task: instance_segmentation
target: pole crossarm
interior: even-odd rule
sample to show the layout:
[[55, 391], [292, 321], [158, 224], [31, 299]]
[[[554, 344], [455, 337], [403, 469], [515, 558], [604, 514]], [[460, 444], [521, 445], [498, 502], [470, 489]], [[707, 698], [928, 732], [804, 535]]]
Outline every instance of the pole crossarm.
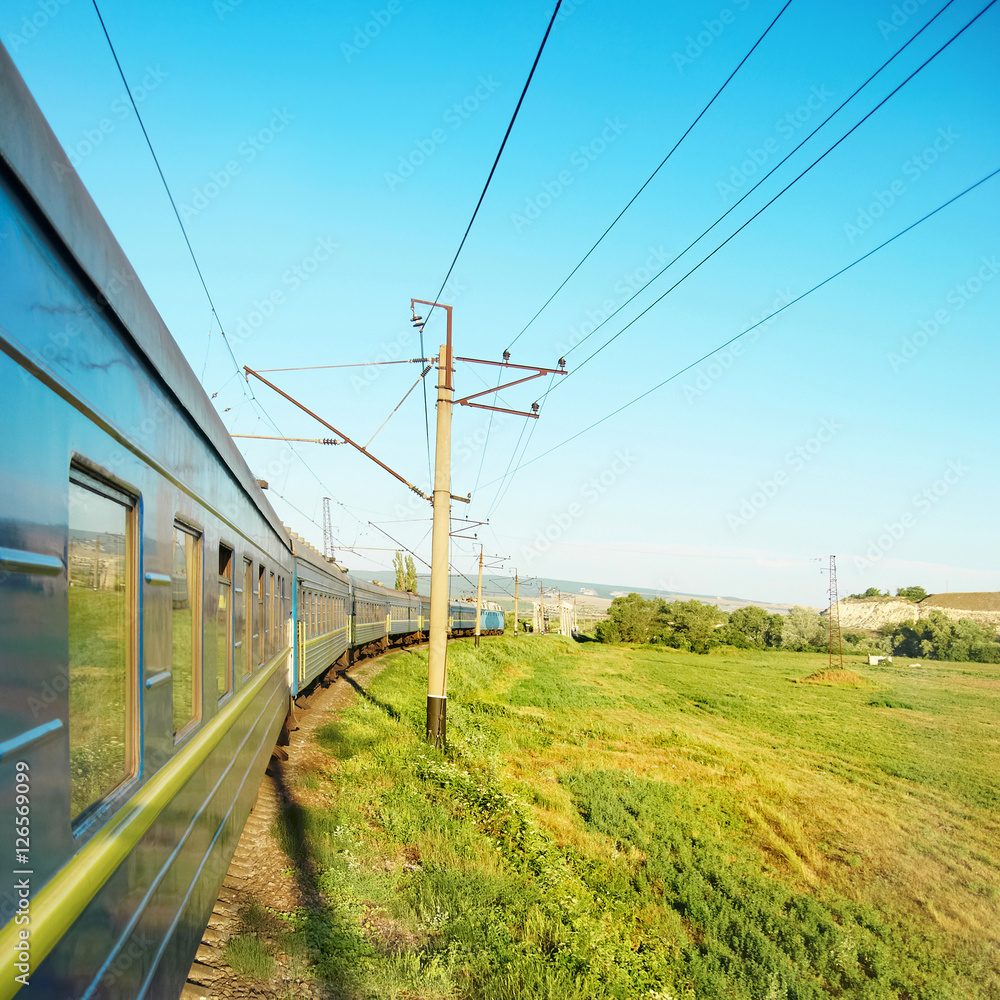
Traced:
[[474, 408], [479, 408], [509, 414], [537, 419], [541, 415], [537, 412], [521, 411], [482, 404], [469, 402], [462, 400], [462, 405]]
[[543, 369], [534, 374], [500, 385], [480, 391], [454, 401], [462, 405], [469, 405], [468, 401], [484, 395], [494, 394], [519, 384], [541, 377], [546, 373]]
[[405, 485], [412, 491], [427, 501], [432, 502], [432, 498], [428, 496], [417, 487], [411, 483], [348, 436], [297, 400], [266, 379], [257, 372], [247, 366], [243, 366], [247, 379], [252, 375], [292, 403], [343, 439], [344, 443], [349, 444], [370, 459]]
[[551, 374], [558, 374], [565, 375], [569, 373], [565, 368], [553, 369], [549, 369], [533, 365], [524, 365], [514, 364], [507, 361], [495, 361], [462, 357], [458, 357], [454, 360], [472, 364], [481, 364], [506, 368], [533, 371], [538, 373], [538, 375]]

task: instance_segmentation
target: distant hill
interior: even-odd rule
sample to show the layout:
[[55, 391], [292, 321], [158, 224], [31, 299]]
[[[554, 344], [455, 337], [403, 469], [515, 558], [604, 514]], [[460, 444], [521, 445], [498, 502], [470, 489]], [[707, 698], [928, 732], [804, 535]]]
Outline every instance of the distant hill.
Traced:
[[[575, 594], [580, 601], [601, 608], [606, 607], [615, 597], [635, 592], [648, 599], [685, 600], [694, 599], [719, 606], [723, 610], [729, 611], [734, 608], [754, 604], [770, 611], [785, 612], [792, 605], [770, 603], [732, 596], [697, 594], [652, 589], [633, 586], [614, 585], [549, 578], [530, 577], [520, 583], [519, 596], [522, 602], [538, 598], [540, 586], [544, 587], [546, 599], [550, 600], [560, 592], [567, 597]], [[514, 583], [512, 577], [483, 574], [483, 595], [494, 600], [513, 599]], [[476, 573], [470, 573], [465, 577], [453, 573], [450, 577], [451, 594], [457, 597], [476, 596]], [[377, 572], [370, 575], [358, 570], [355, 575], [363, 579], [371, 579], [391, 588], [396, 578], [393, 572]], [[429, 593], [429, 574], [418, 574], [418, 591], [423, 594]]]

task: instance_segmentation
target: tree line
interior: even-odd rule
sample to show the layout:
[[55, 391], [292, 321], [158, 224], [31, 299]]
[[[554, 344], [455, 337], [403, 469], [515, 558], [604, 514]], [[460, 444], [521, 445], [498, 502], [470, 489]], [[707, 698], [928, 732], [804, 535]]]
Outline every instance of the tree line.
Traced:
[[[830, 619], [810, 608], [794, 605], [786, 615], [770, 613], [757, 606], [740, 607], [727, 614], [715, 606], [695, 600], [669, 602], [661, 598], [647, 600], [635, 593], [613, 599], [607, 619], [596, 624], [596, 639], [608, 643], [649, 643], [703, 654], [721, 645], [748, 649], [779, 648], [796, 651], [816, 651], [828, 648]], [[1000, 662], [1000, 645], [995, 632], [968, 619], [954, 621], [938, 610], [922, 619], [891, 624], [874, 633], [856, 630], [842, 630], [844, 651], [863, 654], [890, 655], [968, 662]]]

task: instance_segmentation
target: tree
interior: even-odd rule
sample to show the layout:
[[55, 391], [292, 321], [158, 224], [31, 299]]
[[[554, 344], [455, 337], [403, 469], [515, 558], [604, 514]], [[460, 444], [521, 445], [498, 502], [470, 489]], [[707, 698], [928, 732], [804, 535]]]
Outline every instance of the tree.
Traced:
[[393, 561], [393, 565], [395, 572], [395, 583], [394, 585], [396, 590], [406, 590], [406, 567], [402, 553], [403, 552], [397, 551], [394, 556]]
[[951, 620], [942, 611], [932, 611], [926, 618], [904, 622], [886, 628], [884, 633], [890, 633], [893, 651], [906, 656], [951, 661], [1000, 662], [1000, 646], [993, 631], [977, 624], [970, 619]]
[[925, 589], [920, 586], [912, 586], [904, 588], [897, 588], [896, 597], [901, 597], [911, 601], [918, 602], [924, 600], [928, 595]]
[[724, 641], [728, 616], [715, 606], [693, 599], [689, 601], [657, 602], [654, 630], [657, 639], [667, 645], [700, 653], [707, 653], [709, 649], [719, 645]]
[[783, 616], [776, 614], [769, 614], [761, 608], [754, 606], [735, 609], [729, 616], [729, 625], [725, 632], [725, 638], [730, 644], [740, 647], [766, 648], [780, 645], [783, 627]]
[[782, 647], [799, 651], [820, 648], [826, 643], [828, 632], [828, 624], [819, 613], [810, 608], [799, 606], [793, 606], [784, 620], [781, 641]]
[[407, 555], [405, 562], [405, 584], [404, 589], [408, 592], [413, 593], [417, 593], [417, 575], [414, 561], [412, 556]]
[[655, 604], [645, 600], [637, 593], [632, 593], [626, 596], [614, 598], [608, 612], [609, 617], [607, 621], [599, 623], [595, 631], [598, 639], [603, 642], [647, 642], [649, 637], [649, 628], [653, 618]]

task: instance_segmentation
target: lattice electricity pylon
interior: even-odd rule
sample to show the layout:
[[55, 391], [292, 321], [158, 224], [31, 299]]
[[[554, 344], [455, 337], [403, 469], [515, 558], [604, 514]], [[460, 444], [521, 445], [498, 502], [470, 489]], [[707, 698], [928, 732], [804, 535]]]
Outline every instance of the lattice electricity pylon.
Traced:
[[831, 554], [829, 569], [829, 596], [830, 604], [828, 612], [829, 624], [829, 668], [833, 670], [833, 653], [835, 641], [837, 647], [839, 662], [839, 669], [843, 669], [842, 640], [839, 616], [839, 602], [837, 582], [835, 556]]
[[327, 559], [332, 559], [334, 554], [334, 548], [332, 522], [330, 505], [331, 501], [329, 497], [323, 497], [323, 520], [324, 542], [324, 554]]

